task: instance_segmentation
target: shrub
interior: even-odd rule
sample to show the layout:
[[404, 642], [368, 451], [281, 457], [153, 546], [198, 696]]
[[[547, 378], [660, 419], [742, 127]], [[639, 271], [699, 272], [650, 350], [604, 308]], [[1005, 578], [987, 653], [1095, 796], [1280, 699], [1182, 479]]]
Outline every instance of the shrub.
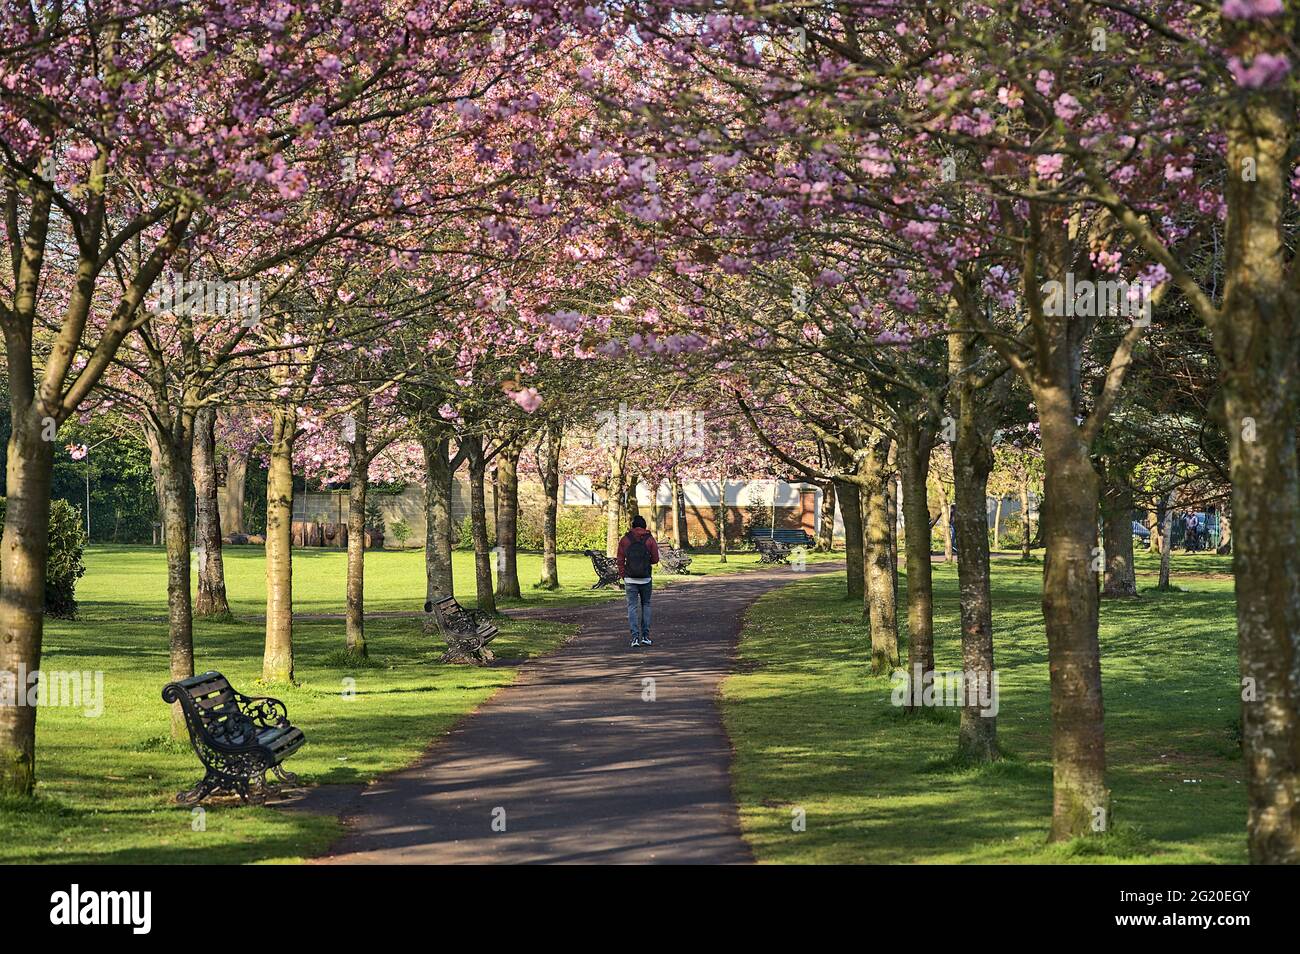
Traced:
[[456, 527], [453, 534], [457, 537], [456, 548], [460, 550], [473, 551], [472, 521], [468, 513]]
[[605, 545], [605, 516], [602, 508], [587, 508], [591, 512], [561, 510], [557, 517], [557, 551], [562, 552], [577, 552], [586, 549], [596, 549], [603, 552]]
[[[77, 581], [85, 572], [83, 557], [86, 540], [82, 513], [65, 500], [55, 498], [52, 502], [49, 523], [49, 547], [47, 560], [45, 594], [45, 610], [47, 615], [69, 619], [75, 618], [76, 609], [75, 590]], [[0, 522], [3, 522], [6, 502], [0, 497]]]
[[402, 519], [398, 519], [392, 523], [391, 528], [392, 533], [399, 546], [404, 548], [407, 540], [411, 537], [412, 529], [408, 523]]
[[386, 528], [381, 504], [368, 494], [364, 508], [364, 523], [365, 529], [377, 533], [383, 533]]
[[517, 525], [517, 549], [523, 551], [541, 552], [544, 547], [544, 536], [543, 513], [522, 513]]

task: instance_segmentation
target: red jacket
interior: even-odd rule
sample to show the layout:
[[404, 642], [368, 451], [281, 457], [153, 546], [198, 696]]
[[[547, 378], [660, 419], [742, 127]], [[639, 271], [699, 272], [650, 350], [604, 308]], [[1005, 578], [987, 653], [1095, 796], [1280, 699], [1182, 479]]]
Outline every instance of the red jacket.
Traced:
[[647, 528], [634, 527], [620, 539], [617, 551], [617, 562], [620, 579], [625, 576], [625, 560], [628, 547], [633, 535], [644, 541], [649, 552], [651, 565], [656, 564], [660, 561], [657, 543]]

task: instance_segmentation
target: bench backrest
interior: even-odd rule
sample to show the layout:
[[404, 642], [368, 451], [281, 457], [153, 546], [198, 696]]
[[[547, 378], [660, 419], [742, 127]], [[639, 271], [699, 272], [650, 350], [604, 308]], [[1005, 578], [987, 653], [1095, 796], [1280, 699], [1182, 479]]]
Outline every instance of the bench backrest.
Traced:
[[595, 550], [586, 551], [593, 561], [593, 565], [600, 570], [606, 570], [617, 567], [617, 563], [615, 559], [607, 555]]
[[214, 670], [172, 684], [181, 690], [176, 701], [181, 701], [187, 719], [208, 733], [215, 741], [234, 746], [246, 745], [256, 738], [256, 727], [240, 707], [235, 691], [225, 676]]
[[439, 625], [446, 631], [453, 632], [473, 631], [476, 627], [472, 618], [453, 596], [447, 596], [433, 602], [433, 609]]

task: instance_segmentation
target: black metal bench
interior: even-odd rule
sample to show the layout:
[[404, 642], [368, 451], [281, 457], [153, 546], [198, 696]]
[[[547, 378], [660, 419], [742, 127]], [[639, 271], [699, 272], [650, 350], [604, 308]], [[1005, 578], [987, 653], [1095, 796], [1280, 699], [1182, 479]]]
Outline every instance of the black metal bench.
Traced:
[[670, 545], [661, 544], [659, 548], [660, 558], [660, 565], [668, 574], [688, 575], [690, 570], [686, 569], [692, 561], [692, 557], [684, 552]]
[[598, 577], [597, 582], [591, 587], [595, 589], [601, 588], [607, 585], [617, 584], [620, 579], [616, 560], [597, 550], [589, 549], [583, 552], [591, 558], [594, 570]]
[[447, 643], [447, 649], [440, 658], [441, 662], [450, 663], [470, 662], [484, 666], [494, 658], [487, 646], [499, 633], [498, 627], [486, 621], [479, 612], [464, 609], [452, 595], [425, 603], [425, 611], [433, 613], [439, 628]]
[[754, 537], [753, 541], [759, 556], [761, 564], [788, 564], [792, 546], [766, 537]]
[[289, 723], [283, 702], [270, 697], [247, 696], [235, 691], [222, 673], [210, 671], [165, 685], [161, 693], [166, 703], [179, 703], [184, 714], [193, 748], [206, 769], [205, 775], [192, 788], [177, 795], [176, 800], [183, 804], [195, 804], [211, 794], [234, 793], [244, 802], [262, 802], [279, 784], [267, 782], [266, 773], [271, 772], [283, 782], [294, 783], [298, 778], [283, 769], [281, 763], [299, 749], [306, 741], [303, 732]]

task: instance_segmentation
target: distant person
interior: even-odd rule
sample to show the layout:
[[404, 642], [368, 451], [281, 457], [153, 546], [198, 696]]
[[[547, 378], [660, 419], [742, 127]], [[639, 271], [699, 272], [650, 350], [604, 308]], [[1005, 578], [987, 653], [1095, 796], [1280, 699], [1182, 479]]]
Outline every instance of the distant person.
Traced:
[[652, 565], [659, 563], [659, 552], [657, 542], [647, 529], [644, 517], [638, 515], [633, 518], [630, 530], [620, 540], [617, 551], [618, 573], [624, 582], [632, 647], [651, 646], [652, 642], [649, 635], [651, 622]]

